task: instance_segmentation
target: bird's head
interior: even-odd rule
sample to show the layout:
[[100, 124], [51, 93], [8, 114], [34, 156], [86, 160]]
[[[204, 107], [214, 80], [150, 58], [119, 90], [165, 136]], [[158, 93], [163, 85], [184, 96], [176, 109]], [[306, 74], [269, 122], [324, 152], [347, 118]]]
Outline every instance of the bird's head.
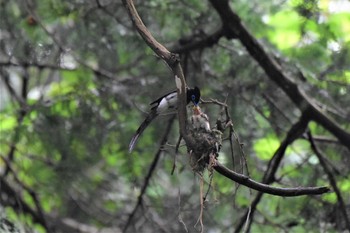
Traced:
[[200, 95], [201, 97], [200, 90], [198, 87], [193, 87], [195, 88], [191, 88], [187, 90], [187, 103], [191, 102], [190, 101], [196, 106], [197, 106], [200, 100]]
[[201, 114], [201, 110], [199, 106], [195, 105], [194, 107], [193, 105], [193, 115], [200, 115]]

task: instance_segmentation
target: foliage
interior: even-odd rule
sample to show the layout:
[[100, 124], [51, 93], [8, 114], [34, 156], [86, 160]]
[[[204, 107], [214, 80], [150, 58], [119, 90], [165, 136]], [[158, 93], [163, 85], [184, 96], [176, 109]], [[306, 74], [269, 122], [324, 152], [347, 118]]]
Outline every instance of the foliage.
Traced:
[[[14, 222], [17, 228], [26, 232], [67, 232], [88, 225], [86, 232], [101, 229], [117, 232], [124, 228], [146, 183], [146, 190], [142, 198], [142, 207], [136, 210], [128, 231], [155, 231], [184, 232], [184, 225], [192, 233], [200, 211], [199, 178], [190, 169], [186, 148], [181, 147], [177, 157], [175, 174], [171, 175], [179, 129], [176, 122], [172, 127], [162, 154], [148, 182], [146, 178], [170, 116], [160, 117], [145, 131], [132, 154], [127, 153], [130, 138], [142, 120], [150, 102], [175, 88], [171, 72], [161, 60], [157, 58], [136, 32], [121, 2], [117, 1], [14, 1], [0, 1], [0, 97], [0, 213], [0, 217]], [[309, 97], [346, 132], [350, 127], [350, 54], [350, 5], [346, 0], [270, 1], [231, 1], [230, 6], [239, 16], [248, 29]], [[232, 169], [242, 173], [246, 159], [250, 178], [261, 181], [271, 159], [292, 126], [300, 117], [301, 111], [276, 83], [272, 82], [239, 40], [222, 37], [217, 43], [179, 54], [189, 86], [200, 86], [203, 100], [216, 99], [227, 103], [233, 125], [247, 157], [242, 160], [239, 142], [234, 141], [232, 157], [228, 139], [223, 144], [219, 160]], [[251, 232], [314, 232], [325, 231], [334, 232], [346, 229], [341, 211], [339, 197], [334, 192], [321, 196], [306, 196], [286, 199], [264, 194], [257, 207], [250, 228]], [[136, 7], [145, 23], [154, 36], [169, 49], [177, 49], [191, 42], [199, 41], [218, 30], [221, 24], [220, 18], [211, 4], [205, 1], [172, 1], [152, 0], [148, 1], [136, 1]], [[232, 232], [244, 219], [243, 215], [257, 193], [214, 172], [213, 182], [206, 200], [203, 219], [206, 232]], [[286, 187], [332, 185], [329, 176], [304, 133], [300, 138], [289, 145], [272, 185]], [[330, 170], [350, 215], [349, 150], [329, 131], [317, 121], [312, 121], [308, 127]], [[221, 108], [209, 103], [202, 108], [210, 116], [212, 127], [222, 114]], [[209, 176], [205, 174], [205, 192], [208, 188]], [[17, 196], [11, 196], [6, 184], [12, 188]], [[26, 209], [25, 205], [32, 209], [37, 218]], [[39, 221], [42, 213], [47, 225]], [[184, 224], [176, 220], [180, 215]], [[67, 219], [77, 224], [67, 224]]]

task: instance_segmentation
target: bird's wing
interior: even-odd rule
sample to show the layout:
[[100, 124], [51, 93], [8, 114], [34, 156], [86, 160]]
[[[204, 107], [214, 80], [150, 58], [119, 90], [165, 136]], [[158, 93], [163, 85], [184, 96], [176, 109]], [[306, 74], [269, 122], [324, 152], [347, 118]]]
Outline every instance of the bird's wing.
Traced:
[[153, 107], [152, 106], [152, 110], [156, 110], [157, 114], [162, 114], [167, 113], [176, 109], [177, 109], [178, 100], [177, 96], [177, 92], [172, 92], [165, 96], [156, 103], [158, 104]]
[[143, 132], [152, 121], [153, 119], [159, 115], [163, 115], [168, 113], [172, 113], [177, 107], [178, 98], [177, 97], [177, 91], [173, 91], [159, 98], [151, 103], [151, 111], [144, 121], [141, 124], [132, 138], [129, 145], [129, 153], [131, 153], [138, 139]]
[[177, 92], [176, 90], [171, 92], [170, 92], [164, 95], [151, 103], [150, 104], [150, 105], [159, 104], [163, 98], [167, 96]]

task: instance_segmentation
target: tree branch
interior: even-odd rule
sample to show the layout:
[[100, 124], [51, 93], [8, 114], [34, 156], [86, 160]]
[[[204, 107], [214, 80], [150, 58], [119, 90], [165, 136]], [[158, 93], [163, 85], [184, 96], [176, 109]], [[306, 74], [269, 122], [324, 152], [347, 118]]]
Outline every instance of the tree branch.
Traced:
[[309, 109], [310, 118], [318, 123], [335, 135], [342, 144], [350, 150], [350, 134], [344, 130], [333, 120], [322, 111], [317, 105], [293, 80], [290, 76], [283, 72], [282, 68], [274, 58], [267, 53], [257, 39], [254, 38], [248, 31], [241, 21], [240, 17], [233, 11], [229, 5], [229, 1], [225, 0], [209, 0], [220, 16], [222, 21], [225, 35], [228, 38], [235, 38], [237, 37], [250, 54], [259, 64], [264, 70], [268, 77], [278, 85], [290, 98], [302, 112], [306, 109]]
[[130, 17], [132, 21], [138, 32], [147, 44], [160, 58], [164, 60], [171, 69], [174, 75], [177, 89], [178, 99], [178, 111], [180, 130], [181, 135], [184, 137], [185, 141], [188, 139], [186, 132], [187, 119], [186, 108], [186, 84], [182, 68], [180, 62], [179, 55], [172, 53], [156, 40], [149, 31], [142, 21], [134, 5], [132, 0], [123, 0], [122, 2], [127, 10]]
[[307, 134], [310, 144], [312, 149], [316, 155], [327, 176], [330, 183], [337, 197], [339, 204], [346, 226], [347, 229], [350, 230], [350, 221], [349, 217], [347, 213], [346, 206], [343, 198], [339, 189], [335, 178], [328, 166], [324, 158], [325, 157], [321, 151], [320, 151], [316, 145], [313, 137], [310, 131], [308, 131]]
[[227, 168], [218, 162], [214, 167], [217, 172], [234, 181], [238, 183], [253, 189], [260, 192], [267, 193], [272, 195], [288, 197], [306, 195], [318, 195], [326, 193], [330, 191], [329, 187], [322, 186], [324, 187], [307, 187], [289, 188], [285, 188], [275, 187], [255, 181], [244, 175], [235, 172]]
[[[37, 214], [45, 225], [43, 225], [47, 230], [48, 228], [45, 218], [43, 209], [35, 191], [21, 181], [18, 177], [16, 173], [13, 169], [8, 159], [1, 155], [0, 156], [0, 157], [4, 162], [6, 164], [6, 168], [8, 172], [3, 175], [2, 178], [5, 179], [5, 175], [6, 175], [10, 172], [11, 172], [14, 179], [18, 185], [26, 191], [28, 192], [34, 202], [36, 209]], [[9, 190], [9, 189], [10, 188], [6, 189]], [[1, 184], [0, 186], [1, 188]]]
[[205, 35], [201, 38], [199, 40], [195, 38], [199, 36], [194, 35], [188, 38], [183, 38], [179, 40], [180, 45], [175, 47], [171, 50], [172, 52], [181, 54], [182, 53], [187, 53], [194, 50], [202, 49], [210, 47], [218, 43], [219, 39], [224, 36], [224, 32], [222, 28], [221, 28], [209, 35]]
[[1, 187], [0, 203], [5, 206], [11, 206], [15, 212], [20, 213], [24, 213], [30, 215], [35, 223], [37, 223], [41, 225], [48, 231], [49, 231], [44, 217], [29, 206], [17, 193], [14, 188], [11, 187], [3, 178], [4, 177], [0, 177], [0, 189]]
[[[268, 167], [266, 170], [262, 180], [262, 183], [266, 184], [270, 184], [275, 181], [275, 174], [278, 168], [288, 146], [292, 143], [298, 138], [302, 136], [309, 122], [307, 113], [303, 113], [298, 122], [293, 125], [288, 132], [285, 138], [280, 145], [269, 162]], [[250, 216], [248, 223], [250, 227], [252, 217], [255, 213], [256, 207], [260, 201], [264, 193], [260, 191], [256, 196], [251, 205], [251, 209], [246, 211], [244, 215], [241, 218], [235, 232], [240, 232], [241, 229], [246, 222], [248, 215]]]

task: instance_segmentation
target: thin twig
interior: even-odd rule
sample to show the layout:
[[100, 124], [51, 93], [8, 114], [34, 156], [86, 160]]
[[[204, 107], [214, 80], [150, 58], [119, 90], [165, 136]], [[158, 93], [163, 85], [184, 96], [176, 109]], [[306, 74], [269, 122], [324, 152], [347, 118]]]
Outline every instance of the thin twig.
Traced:
[[204, 200], [203, 196], [204, 186], [204, 181], [203, 174], [199, 173], [200, 179], [200, 213], [196, 223], [195, 223], [194, 227], [196, 227], [198, 223], [200, 223], [201, 231], [201, 233], [205, 232], [204, 231], [203, 218]]
[[343, 198], [337, 184], [336, 180], [327, 164], [323, 154], [316, 145], [310, 130], [307, 133], [312, 150], [313, 150], [317, 157], [327, 176], [332, 187], [337, 197], [340, 206], [340, 210], [343, 216], [346, 226], [347, 229], [350, 230], [350, 221], [349, 216], [346, 209], [347, 209]]
[[182, 137], [180, 136], [182, 135], [180, 135], [176, 145], [175, 148], [175, 152], [173, 166], [171, 173], [172, 176], [176, 168], [176, 161], [180, 145]]
[[16, 173], [12, 167], [10, 161], [6, 158], [4, 156], [0, 155], [0, 157], [4, 162], [5, 163], [9, 173], [11, 173], [13, 177], [17, 184], [27, 192], [31, 197], [34, 202], [36, 208], [37, 214], [42, 220], [43, 226], [47, 229], [48, 229], [48, 225], [47, 225], [42, 207], [35, 191], [21, 181], [18, 177]]

